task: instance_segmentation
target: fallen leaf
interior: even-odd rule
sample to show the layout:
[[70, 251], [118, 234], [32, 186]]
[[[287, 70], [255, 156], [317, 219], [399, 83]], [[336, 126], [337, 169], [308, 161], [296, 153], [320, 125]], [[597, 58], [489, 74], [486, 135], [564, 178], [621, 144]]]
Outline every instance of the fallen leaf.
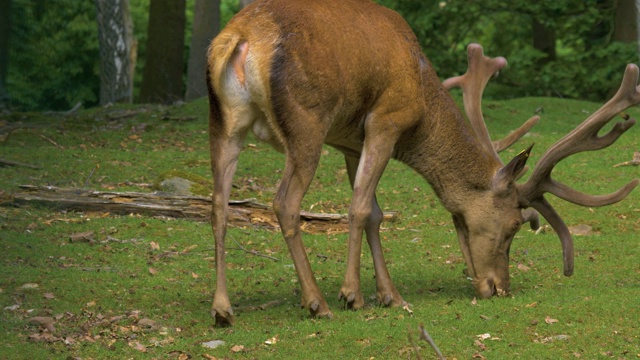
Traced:
[[86, 307], [92, 307], [96, 305], [96, 301], [91, 301], [87, 303], [86, 302]]
[[477, 299], [478, 298], [474, 297], [471, 302], [472, 307], [473, 306], [476, 306], [477, 304]]
[[147, 348], [139, 342], [137, 341], [131, 341], [129, 342], [128, 343], [129, 347], [141, 352], [146, 352], [147, 350]]
[[29, 322], [40, 325], [42, 327], [46, 329], [51, 333], [55, 332], [54, 321], [54, 319], [50, 317], [43, 317], [37, 316], [39, 317], [33, 317], [29, 319]]
[[403, 306], [403, 310], [407, 311], [410, 315], [413, 315], [414, 312], [410, 309], [410, 304], [406, 303]]
[[265, 344], [268, 345], [272, 345], [277, 344], [279, 335], [276, 335], [276, 336], [269, 339], [265, 341]]
[[491, 338], [491, 335], [489, 333], [485, 333], [485, 334], [476, 335], [476, 337], [480, 340], [485, 340]]
[[18, 310], [20, 307], [20, 305], [16, 304], [15, 305], [4, 307], [4, 310], [13, 311]]
[[153, 241], [151, 241], [150, 244], [152, 250], [159, 250], [160, 248], [159, 244]]
[[537, 307], [538, 303], [536, 302], [531, 303], [524, 306], [527, 308], [533, 308]]
[[207, 354], [202, 354], [202, 357], [209, 360], [219, 360], [215, 357]]
[[194, 272], [192, 272], [191, 275], [193, 279], [198, 279], [199, 277], [199, 275]]
[[225, 344], [225, 342], [221, 340], [210, 340], [212, 341], [203, 342], [201, 345], [206, 348], [213, 349], [214, 349]]
[[92, 231], [87, 231], [89, 232], [84, 232], [76, 233], [69, 235], [69, 238], [72, 243], [81, 242], [90, 242], [94, 241], [94, 232]]
[[529, 271], [530, 269], [529, 267], [521, 263], [520, 262], [517, 266], [517, 267], [520, 271], [525, 272]]
[[153, 329], [158, 327], [158, 323], [155, 321], [151, 319], [145, 318], [141, 318], [137, 323], [139, 327], [149, 329]]
[[43, 297], [47, 299], [54, 299], [55, 297], [55, 295], [51, 293], [46, 293], [42, 295], [44, 296]]
[[149, 267], [149, 269], [148, 270], [151, 275], [155, 275], [158, 274], [158, 270], [154, 269], [156, 268]]
[[23, 285], [22, 284], [21, 289], [35, 289], [39, 287], [40, 286], [36, 283], [27, 283]]
[[593, 231], [592, 227], [588, 225], [584, 224], [580, 224], [578, 225], [569, 227], [569, 230], [572, 235], [579, 236], [587, 236], [592, 235]]
[[486, 350], [486, 345], [479, 340], [475, 340], [474, 343], [475, 347], [476, 346], [482, 351]]
[[553, 324], [559, 322], [559, 320], [551, 318], [550, 316], [546, 316], [545, 318], [545, 322], [548, 324]]
[[244, 350], [244, 346], [242, 345], [234, 345], [230, 350], [235, 353], [236, 353], [240, 352]]

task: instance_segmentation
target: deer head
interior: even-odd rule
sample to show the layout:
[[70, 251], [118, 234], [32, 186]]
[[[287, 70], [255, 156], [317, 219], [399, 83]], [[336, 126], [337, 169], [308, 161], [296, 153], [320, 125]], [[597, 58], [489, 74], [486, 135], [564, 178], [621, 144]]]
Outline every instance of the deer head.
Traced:
[[[593, 196], [580, 193], [551, 179], [552, 168], [564, 158], [582, 151], [601, 149], [610, 145], [636, 122], [628, 118], [616, 125], [608, 134], [599, 137], [598, 132], [614, 117], [628, 107], [640, 102], [637, 65], [628, 65], [619, 92], [604, 106], [544, 153], [528, 181], [522, 185], [514, 182], [525, 171], [524, 166], [533, 145], [519, 154], [496, 174], [492, 186], [496, 194], [506, 194], [494, 198], [495, 209], [500, 209], [499, 213], [512, 221], [512, 228], [508, 229], [507, 223], [473, 227], [468, 219], [480, 218], [483, 223], [490, 217], [484, 208], [474, 209], [467, 217], [453, 216], [460, 243], [468, 268], [469, 274], [479, 295], [489, 297], [496, 293], [505, 295], [509, 286], [508, 264], [511, 241], [523, 222], [531, 222], [532, 230], [538, 227], [538, 211], [544, 216], [560, 238], [563, 250], [564, 274], [569, 277], [573, 272], [573, 241], [567, 226], [544, 197], [544, 193], [549, 192], [563, 199], [579, 205], [592, 207], [612, 204], [621, 200], [640, 182], [636, 179], [614, 193], [602, 196]], [[468, 49], [469, 68], [466, 74], [445, 80], [444, 88], [462, 87], [464, 108], [471, 126], [482, 142], [486, 150], [492, 151], [498, 160], [497, 153], [511, 145], [525, 134], [540, 119], [535, 115], [506, 138], [495, 142], [491, 142], [481, 110], [482, 93], [489, 79], [506, 66], [505, 58], [489, 58], [484, 55], [481, 45], [469, 44]], [[502, 240], [493, 242], [481, 241], [474, 242], [470, 239], [488, 237], [469, 233], [472, 228], [503, 228]], [[514, 204], [522, 209], [522, 222], [512, 210]]]
[[234, 17], [212, 42], [208, 56], [209, 122], [214, 183], [212, 224], [216, 245], [216, 287], [212, 311], [218, 325], [227, 325], [233, 322], [233, 311], [227, 293], [224, 243], [231, 183], [245, 135], [251, 128], [259, 139], [266, 141], [285, 153], [285, 166], [273, 206], [296, 269], [301, 289], [301, 304], [315, 316], [332, 316], [309, 265], [300, 230], [300, 206], [318, 165], [323, 144], [333, 146], [344, 154], [353, 193], [350, 209], [347, 269], [339, 295], [347, 308], [357, 309], [363, 306], [364, 299], [360, 290], [360, 260], [363, 231], [373, 257], [378, 300], [386, 306], [406, 305], [394, 286], [385, 264], [379, 233], [382, 215], [375, 196], [375, 189], [388, 161], [395, 158], [412, 167], [429, 182], [447, 210], [451, 212], [461, 247], [477, 292], [485, 297], [506, 292], [509, 288], [508, 255], [514, 235], [526, 220], [536, 224], [535, 211], [523, 210], [531, 206], [548, 219], [563, 241], [567, 269], [571, 269], [571, 242], [565, 225], [543, 196], [547, 191], [579, 204], [604, 205], [621, 199], [637, 184], [636, 180], [614, 195], [603, 197], [587, 197], [551, 180], [550, 171], [558, 161], [574, 152], [607, 146], [634, 122], [629, 120], [615, 128], [612, 135], [597, 138], [597, 130], [617, 112], [640, 101], [636, 86], [638, 68], [630, 67], [636, 78], [624, 81], [625, 90], [601, 111], [547, 151], [527, 182], [521, 185], [516, 181], [523, 172], [531, 148], [522, 152], [505, 166], [496, 151], [509, 145], [528, 130], [538, 118], [530, 119], [515, 135], [496, 143], [491, 142], [480, 109], [482, 91], [489, 78], [506, 64], [506, 60], [485, 58], [479, 45], [471, 45], [469, 72], [464, 76], [448, 80], [445, 86], [462, 86], [469, 125], [422, 52], [415, 36], [403, 19], [392, 11], [367, 0], [258, 0]]

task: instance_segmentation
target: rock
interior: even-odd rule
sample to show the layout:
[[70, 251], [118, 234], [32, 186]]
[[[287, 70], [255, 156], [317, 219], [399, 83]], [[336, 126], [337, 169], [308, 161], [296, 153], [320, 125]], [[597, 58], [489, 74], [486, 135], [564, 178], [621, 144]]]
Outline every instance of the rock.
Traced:
[[161, 182], [160, 185], [161, 190], [165, 192], [180, 195], [189, 196], [193, 195], [191, 188], [195, 183], [189, 180], [182, 178], [176, 177], [166, 179]]

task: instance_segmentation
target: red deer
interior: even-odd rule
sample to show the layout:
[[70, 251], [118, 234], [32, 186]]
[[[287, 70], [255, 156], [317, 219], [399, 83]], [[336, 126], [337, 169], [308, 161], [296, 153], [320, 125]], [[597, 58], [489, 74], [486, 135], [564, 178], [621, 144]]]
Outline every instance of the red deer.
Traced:
[[613, 194], [601, 196], [583, 194], [551, 179], [551, 171], [559, 161], [577, 152], [605, 148], [636, 122], [632, 119], [620, 122], [606, 135], [598, 137], [598, 131], [612, 118], [624, 109], [640, 102], [640, 91], [637, 87], [638, 69], [634, 64], [628, 66], [620, 89], [613, 99], [545, 152], [526, 183], [516, 183], [529, 156], [530, 147], [504, 166], [495, 151], [502, 146], [492, 144], [486, 131], [480, 107], [480, 97], [487, 79], [504, 64], [502, 58], [486, 59], [477, 45], [470, 46], [470, 69], [467, 75], [444, 82], [447, 87], [462, 86], [470, 126], [422, 52], [414, 33], [398, 14], [368, 0], [265, 0], [255, 2], [236, 15], [213, 41], [209, 50], [207, 76], [210, 111], [210, 145], [214, 183], [212, 225], [216, 246], [216, 287], [211, 313], [219, 326], [230, 325], [234, 319], [226, 285], [224, 240], [227, 228], [227, 212], [232, 180], [245, 136], [251, 129], [259, 139], [284, 152], [286, 159], [281, 181], [273, 202], [273, 207], [295, 266], [301, 288], [301, 305], [316, 317], [331, 317], [332, 313], [316, 282], [302, 242], [299, 215], [303, 196], [309, 187], [319, 162], [323, 143], [343, 152], [353, 192], [350, 206], [347, 269], [339, 295], [349, 309], [358, 309], [364, 305], [359, 276], [363, 230], [373, 257], [378, 301], [387, 306], [401, 306], [406, 304], [394, 285], [386, 267], [379, 235], [382, 212], [376, 200], [375, 190], [388, 161], [393, 158], [407, 164], [426, 179], [452, 217], [473, 285], [481, 298], [505, 294], [509, 289], [509, 250], [515, 234], [535, 210], [545, 217], [561, 239], [564, 255], [564, 274], [571, 275], [573, 271], [573, 244], [567, 226], [543, 196], [547, 192], [582, 206], [601, 206], [622, 200], [640, 181], [636, 179]]

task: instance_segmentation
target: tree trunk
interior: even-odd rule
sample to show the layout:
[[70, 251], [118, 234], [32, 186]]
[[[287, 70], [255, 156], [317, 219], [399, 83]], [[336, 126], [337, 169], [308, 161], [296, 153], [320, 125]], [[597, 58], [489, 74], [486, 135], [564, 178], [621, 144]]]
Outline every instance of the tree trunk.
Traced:
[[151, 0], [149, 22], [147, 32], [147, 50], [140, 95], [140, 102], [161, 103], [170, 104], [182, 99], [183, 93], [184, 48], [185, 16], [185, 0]]
[[7, 106], [9, 99], [8, 91], [6, 89], [6, 81], [8, 70], [10, 42], [11, 28], [11, 20], [12, 16], [11, 14], [12, 0], [0, 0], [0, 110]]
[[[636, 0], [635, 2], [636, 8], [636, 29], [640, 29], [640, 0]], [[640, 59], [640, 31], [637, 31], [637, 40], [636, 38], [638, 49], [638, 55]]]
[[638, 36], [637, 32], [636, 11], [636, 0], [618, 0], [615, 9], [614, 28], [612, 40], [627, 43], [633, 43], [637, 41]]
[[131, 54], [133, 39], [133, 27], [129, 10], [129, 0], [95, 0], [97, 15], [98, 30], [100, 46], [100, 105], [118, 102], [131, 102], [133, 90], [133, 74], [131, 70]]
[[540, 65], [543, 65], [549, 62], [556, 60], [556, 37], [554, 31], [550, 29], [544, 25], [534, 18], [532, 21], [533, 38], [533, 42], [534, 48], [546, 54], [545, 58], [540, 60]]
[[211, 41], [219, 31], [220, 23], [220, 0], [196, 0], [194, 13], [193, 30], [190, 47], [187, 74], [187, 87], [185, 96], [185, 100], [188, 101], [205, 96], [207, 93], [205, 75], [207, 60], [207, 50]]

